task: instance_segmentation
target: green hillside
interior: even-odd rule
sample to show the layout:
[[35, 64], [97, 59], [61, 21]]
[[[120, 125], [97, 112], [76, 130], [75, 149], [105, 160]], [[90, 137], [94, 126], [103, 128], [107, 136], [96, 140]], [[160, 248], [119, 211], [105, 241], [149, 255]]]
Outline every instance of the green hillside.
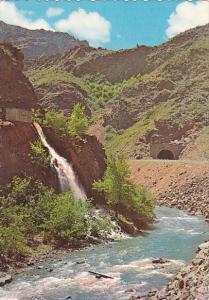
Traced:
[[[189, 123], [189, 128], [194, 127], [201, 132], [202, 128], [208, 126], [209, 94], [209, 24], [185, 32], [159, 46], [153, 47], [140, 46], [130, 50], [112, 51], [104, 49], [96, 49], [89, 47], [77, 47], [62, 55], [58, 55], [28, 63], [27, 74], [35, 87], [41, 105], [47, 109], [54, 109], [68, 113], [72, 110], [74, 103], [79, 102], [86, 107], [88, 114], [93, 116], [94, 123], [103, 118], [103, 129], [106, 133], [103, 141], [108, 149], [114, 152], [121, 151], [132, 157], [149, 157], [149, 134], [155, 129], [157, 121], [163, 120], [171, 126], [186, 127]], [[185, 147], [189, 146], [197, 134], [186, 142]]]

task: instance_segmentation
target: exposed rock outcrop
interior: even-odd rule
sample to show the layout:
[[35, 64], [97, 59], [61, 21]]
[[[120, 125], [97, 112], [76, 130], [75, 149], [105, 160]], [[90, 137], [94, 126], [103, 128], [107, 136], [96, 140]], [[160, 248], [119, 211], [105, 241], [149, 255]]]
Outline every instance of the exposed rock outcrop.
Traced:
[[[3, 118], [0, 122], [0, 185], [4, 186], [15, 176], [34, 176], [35, 178], [40, 180], [47, 185], [56, 188], [57, 177], [49, 168], [44, 168], [32, 162], [30, 158], [30, 143], [34, 142], [38, 137], [38, 136], [31, 123], [21, 122], [21, 115], [20, 118], [20, 122], [13, 122], [13, 120], [4, 122], [4, 115]], [[0, 107], [4, 110], [16, 108], [31, 112], [32, 108], [37, 108], [37, 99], [31, 84], [22, 72], [23, 68], [23, 56], [19, 50], [9, 45], [1, 44], [0, 47]]]
[[25, 76], [22, 71], [24, 66], [23, 62], [24, 58], [23, 54], [16, 48], [8, 44], [0, 44], [0, 107], [6, 107], [24, 109], [29, 109], [37, 107], [37, 99], [32, 86], [30, 82]]
[[38, 137], [37, 133], [32, 124], [20, 123], [15, 123], [5, 122], [0, 128], [0, 186], [4, 186], [11, 181], [14, 176], [32, 176], [37, 179], [41, 181], [45, 184], [52, 187], [56, 190], [58, 189], [57, 179], [57, 175], [50, 168], [46, 168], [32, 162], [30, 156], [31, 151], [30, 144], [34, 142]]
[[96, 192], [92, 190], [92, 186], [93, 182], [102, 178], [106, 167], [105, 160], [105, 154], [104, 150], [102, 146], [98, 141], [96, 137], [87, 135], [81, 140], [77, 140], [69, 138], [70, 137], [61, 138], [54, 134], [52, 130], [44, 127], [44, 132], [50, 145], [52, 145], [57, 152], [68, 160], [69, 163], [71, 163], [83, 186], [85, 190], [88, 197], [93, 197], [97, 203], [101, 204], [105, 202], [102, 196]]

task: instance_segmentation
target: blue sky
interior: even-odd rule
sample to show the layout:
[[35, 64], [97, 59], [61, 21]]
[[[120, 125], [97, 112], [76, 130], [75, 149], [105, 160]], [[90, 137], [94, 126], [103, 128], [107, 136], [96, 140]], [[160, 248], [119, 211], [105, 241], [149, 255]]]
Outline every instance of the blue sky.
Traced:
[[54, 1], [20, 0], [18, 1], [9, 1], [9, 3], [4, 3], [0, 2], [0, 19], [8, 23], [25, 27], [32, 29], [39, 28], [51, 29], [58, 31], [66, 31], [81, 39], [86, 39], [94, 46], [101, 46], [113, 49], [117, 49], [134, 47], [136, 44], [157, 45], [163, 42], [182, 31], [196, 26], [205, 24], [209, 22], [209, 2], [205, 1], [189, 2], [190, 1], [166, 0], [161, 1], [153, 0], [144, 1], [140, 0], [134, 1], [130, 0], [127, 2], [123, 0], [102, 0], [92, 1], [88, 0], [72, 1], [64, 1], [66, 0]]

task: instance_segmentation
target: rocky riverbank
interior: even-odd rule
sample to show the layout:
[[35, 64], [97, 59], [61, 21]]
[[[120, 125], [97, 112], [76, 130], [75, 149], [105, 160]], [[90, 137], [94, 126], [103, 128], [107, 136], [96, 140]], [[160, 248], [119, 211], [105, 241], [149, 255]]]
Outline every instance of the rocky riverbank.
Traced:
[[[195, 215], [203, 215], [209, 222], [209, 166], [207, 162], [198, 162], [168, 161], [133, 161], [130, 163], [132, 171], [132, 176], [136, 182], [149, 188], [156, 196], [158, 205], [170, 207], [174, 207], [180, 209], [185, 210]], [[209, 242], [206, 242], [200, 245], [195, 256], [190, 265], [183, 267], [179, 273], [174, 278], [166, 287], [159, 291], [151, 291], [146, 294], [133, 296], [129, 299], [160, 300], [209, 300]]]
[[209, 299], [209, 242], [205, 242], [199, 246], [198, 251], [197, 249], [197, 254], [190, 265], [185, 267], [175, 276], [174, 280], [170, 283], [161, 291], [156, 293], [153, 297], [149, 297], [149, 299], [157, 300], [162, 299], [175, 300], [179, 299], [186, 300], [186, 299], [193, 300], [205, 300]]
[[151, 191], [155, 196], [157, 201], [157, 205], [161, 206], [172, 207], [187, 211], [195, 215], [201, 215], [208, 219], [209, 219], [209, 162], [179, 161], [143, 161], [137, 160], [139, 161], [131, 161], [130, 165], [132, 173], [132, 177], [135, 183], [143, 185]]
[[197, 253], [195, 257], [192, 261], [190, 265], [183, 267], [179, 273], [175, 277], [166, 287], [159, 291], [151, 291], [147, 294], [139, 295], [135, 296], [131, 296], [130, 300], [140, 299], [149, 300], [208, 300], [209, 298], [209, 242], [205, 242], [198, 247]]

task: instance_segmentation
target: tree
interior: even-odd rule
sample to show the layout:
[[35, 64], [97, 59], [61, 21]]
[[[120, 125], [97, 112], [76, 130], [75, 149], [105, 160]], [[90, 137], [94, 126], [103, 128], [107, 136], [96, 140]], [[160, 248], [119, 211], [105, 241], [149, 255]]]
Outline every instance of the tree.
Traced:
[[89, 126], [89, 122], [87, 116], [86, 116], [84, 111], [84, 107], [82, 107], [80, 103], [77, 103], [74, 107], [73, 111], [67, 124], [69, 134], [73, 137], [77, 138], [81, 138], [87, 131]]
[[63, 113], [58, 113], [54, 111], [48, 111], [47, 113], [46, 111], [45, 117], [43, 123], [44, 126], [53, 128], [57, 134], [59, 134], [63, 135], [67, 133], [66, 119]]
[[104, 175], [103, 179], [98, 181], [94, 183], [93, 188], [99, 192], [103, 192], [107, 200], [108, 205], [115, 211], [117, 216], [120, 212], [125, 215], [131, 215], [131, 213], [137, 214], [146, 218], [153, 218], [153, 208], [154, 208], [152, 195], [145, 190], [144, 188], [136, 186], [132, 181], [130, 177], [130, 172], [128, 164], [123, 155], [117, 158], [111, 155], [107, 160], [107, 168]]

